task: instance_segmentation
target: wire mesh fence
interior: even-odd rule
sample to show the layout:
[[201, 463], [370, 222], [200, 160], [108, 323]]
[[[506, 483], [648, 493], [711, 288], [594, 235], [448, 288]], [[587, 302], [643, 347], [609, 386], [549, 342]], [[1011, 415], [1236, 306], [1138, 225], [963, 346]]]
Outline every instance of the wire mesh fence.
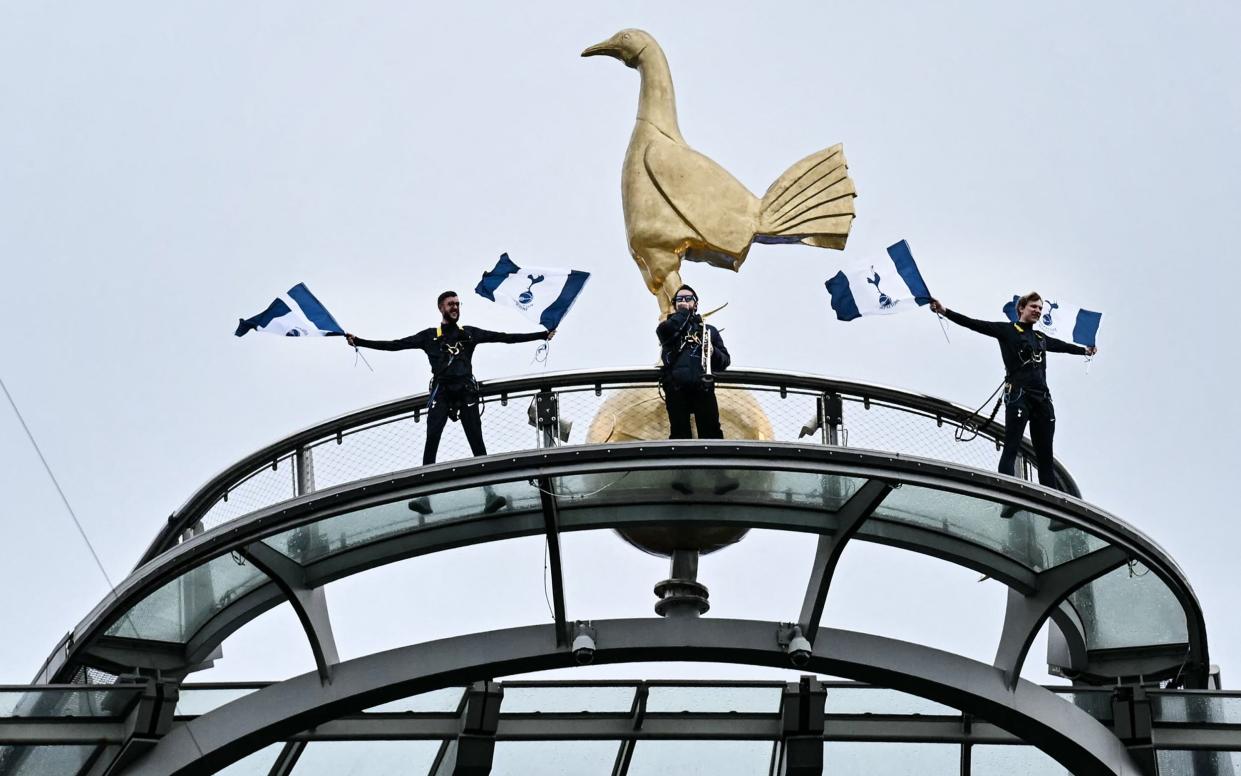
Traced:
[[[954, 438], [968, 412], [945, 402], [910, 395], [909, 404], [902, 404], [898, 393], [885, 389], [886, 398], [878, 401], [861, 387], [802, 377], [798, 386], [739, 380], [718, 386], [717, 395], [725, 437], [847, 446], [925, 457], [995, 471], [1000, 455], [996, 439], [985, 434], [965, 443]], [[549, 376], [545, 386], [504, 391], [504, 384], [484, 385], [480, 405], [484, 440], [489, 453], [515, 452], [550, 445], [636, 441], [668, 438], [668, 422], [658, 384], [652, 379], [603, 380], [589, 373]], [[426, 405], [409, 410], [407, 405], [401, 412], [333, 430], [277, 457], [224, 487], [222, 496], [205, 510], [194, 528], [200, 531], [310, 492], [421, 466], [427, 433]], [[473, 456], [458, 422], [446, 425], [438, 450], [438, 462]], [[829, 407], [829, 397], [839, 397], [839, 418]], [[544, 408], [544, 422], [539, 425], [539, 407]]]

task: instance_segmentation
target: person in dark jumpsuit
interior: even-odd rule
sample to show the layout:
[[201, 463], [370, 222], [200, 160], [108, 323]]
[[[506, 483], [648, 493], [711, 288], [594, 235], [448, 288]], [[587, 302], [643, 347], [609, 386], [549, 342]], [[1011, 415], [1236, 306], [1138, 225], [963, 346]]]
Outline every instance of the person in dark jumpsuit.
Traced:
[[1046, 353], [1053, 352], [1092, 356], [1098, 351], [1096, 347], [1084, 347], [1048, 336], [1033, 327], [1043, 312], [1043, 301], [1039, 293], [1033, 292], [1019, 298], [1017, 305], [1018, 321], [987, 322], [974, 319], [948, 309], [937, 300], [931, 300], [931, 310], [946, 317], [952, 322], [997, 340], [1005, 368], [1005, 439], [998, 468], [1001, 473], [1011, 476], [1016, 475], [1016, 460], [1025, 428], [1029, 424], [1040, 484], [1059, 489], [1055, 476], [1053, 446], [1055, 423], [1054, 408], [1046, 380]]
[[[702, 345], [704, 324], [698, 313], [698, 297], [691, 287], [682, 285], [674, 295], [675, 312], [658, 325], [656, 333], [661, 347], [661, 383], [670, 424], [672, 439], [692, 439], [690, 416], [694, 415], [699, 439], [723, 439], [713, 381], [703, 370]], [[717, 329], [707, 324], [706, 330], [711, 342], [711, 373], [723, 371], [729, 367], [731, 360]]]
[[[432, 370], [427, 416], [427, 430], [422, 465], [434, 463], [443, 431], [448, 420], [460, 421], [473, 454], [480, 457], [487, 454], [481, 427], [478, 386], [472, 370], [472, 356], [477, 345], [489, 343], [517, 343], [551, 339], [556, 332], [504, 333], [459, 325], [461, 303], [455, 291], [444, 291], [437, 299], [442, 321], [439, 326], [422, 330], [414, 335], [394, 340], [369, 340], [348, 333], [344, 336], [349, 345], [387, 351], [416, 349], [425, 351]], [[422, 513], [423, 499], [411, 503], [411, 508]], [[489, 498], [489, 507], [496, 502]]]

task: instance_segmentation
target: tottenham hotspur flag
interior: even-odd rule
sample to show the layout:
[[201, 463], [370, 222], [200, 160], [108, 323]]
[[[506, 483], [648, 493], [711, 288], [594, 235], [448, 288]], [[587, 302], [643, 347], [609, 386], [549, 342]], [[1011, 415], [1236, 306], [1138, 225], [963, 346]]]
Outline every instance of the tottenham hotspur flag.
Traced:
[[831, 298], [831, 305], [839, 320], [848, 321], [864, 316], [893, 314], [915, 309], [930, 302], [931, 296], [914, 260], [907, 242], [903, 240], [887, 248], [887, 258], [866, 263], [846, 271], [840, 271], [825, 283]]
[[343, 330], [333, 317], [302, 282], [289, 290], [287, 294], [277, 298], [260, 314], [240, 321], [234, 335], [240, 337], [252, 330], [284, 336], [328, 336], [345, 334]]
[[535, 267], [518, 267], [505, 252], [493, 269], [485, 273], [474, 291], [481, 296], [503, 305], [512, 307], [550, 331], [556, 329], [575, 301], [590, 275], [586, 272], [559, 268]]

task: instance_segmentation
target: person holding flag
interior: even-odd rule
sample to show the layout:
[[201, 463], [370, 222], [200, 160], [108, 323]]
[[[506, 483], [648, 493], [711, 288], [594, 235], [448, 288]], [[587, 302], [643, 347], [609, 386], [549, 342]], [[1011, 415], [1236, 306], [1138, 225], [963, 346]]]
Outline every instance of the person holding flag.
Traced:
[[[482, 433], [478, 387], [472, 368], [473, 353], [477, 345], [491, 343], [517, 343], [553, 339], [555, 329], [526, 333], [501, 333], [459, 324], [461, 303], [456, 291], [445, 291], [438, 296], [437, 305], [442, 318], [439, 325], [397, 340], [368, 340], [347, 332], [344, 337], [350, 346], [389, 351], [417, 349], [426, 353], [432, 372], [423, 465], [435, 462], [442, 433], [448, 420], [460, 421], [474, 456], [487, 455]], [[411, 508], [422, 512], [418, 507], [411, 503]]]
[[976, 320], [949, 309], [936, 299], [930, 301], [931, 310], [956, 324], [997, 340], [1005, 369], [1004, 402], [1006, 407], [1004, 444], [998, 467], [1000, 473], [1015, 477], [1016, 459], [1027, 423], [1030, 427], [1040, 485], [1059, 489], [1054, 470], [1053, 440], [1055, 425], [1054, 409], [1046, 379], [1046, 353], [1053, 352], [1092, 356], [1098, 351], [1093, 344], [1086, 346], [1063, 341], [1035, 329], [1035, 325], [1043, 314], [1043, 299], [1036, 291], [1019, 297], [1016, 306], [1017, 320], [993, 322]]

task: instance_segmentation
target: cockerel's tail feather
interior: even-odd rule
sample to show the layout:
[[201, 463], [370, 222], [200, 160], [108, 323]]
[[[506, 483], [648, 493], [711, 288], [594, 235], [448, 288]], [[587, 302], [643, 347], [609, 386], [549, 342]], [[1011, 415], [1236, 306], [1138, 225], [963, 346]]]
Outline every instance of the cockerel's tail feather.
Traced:
[[[842, 145], [838, 144], [804, 158], [792, 166], [772, 184], [761, 200], [758, 235], [761, 242], [800, 242], [818, 247], [842, 249], [845, 245], [854, 215], [855, 187], [848, 174]], [[762, 236], [771, 238], [763, 241]]]

